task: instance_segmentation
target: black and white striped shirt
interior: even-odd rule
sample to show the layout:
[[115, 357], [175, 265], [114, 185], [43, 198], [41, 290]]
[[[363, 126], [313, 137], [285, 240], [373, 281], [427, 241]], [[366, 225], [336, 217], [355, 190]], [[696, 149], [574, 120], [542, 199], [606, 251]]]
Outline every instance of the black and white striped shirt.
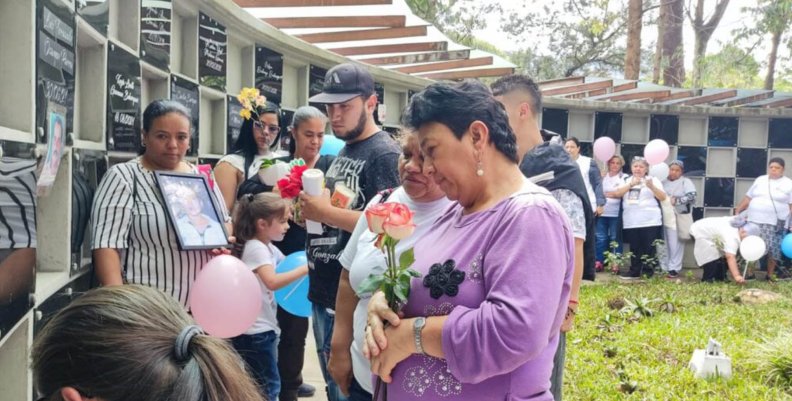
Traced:
[[[128, 162], [112, 166], [103, 178], [96, 192], [92, 213], [92, 249], [113, 248], [119, 250], [126, 282], [151, 286], [171, 295], [187, 307], [190, 288], [202, 266], [212, 257], [207, 250], [180, 251], [178, 244], [178, 238], [168, 218], [164, 201], [157, 186], [154, 173], [143, 168], [139, 157]], [[215, 185], [215, 200], [219, 199]]]
[[35, 248], [37, 244], [36, 233], [36, 160], [22, 159], [7, 157], [0, 159], [0, 249]]

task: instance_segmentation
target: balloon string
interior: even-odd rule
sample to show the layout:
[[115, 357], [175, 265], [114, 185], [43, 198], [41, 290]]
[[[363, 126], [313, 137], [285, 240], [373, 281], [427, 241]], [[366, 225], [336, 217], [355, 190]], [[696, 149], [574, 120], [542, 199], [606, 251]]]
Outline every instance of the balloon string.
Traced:
[[308, 276], [303, 276], [303, 277], [299, 279], [299, 280], [292, 288], [284, 297], [284, 300], [288, 299], [298, 288], [301, 284], [307, 277]]

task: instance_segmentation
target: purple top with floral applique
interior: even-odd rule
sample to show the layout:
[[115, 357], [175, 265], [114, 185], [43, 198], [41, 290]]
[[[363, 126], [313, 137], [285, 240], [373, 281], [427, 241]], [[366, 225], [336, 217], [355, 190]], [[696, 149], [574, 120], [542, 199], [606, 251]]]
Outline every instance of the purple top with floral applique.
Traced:
[[392, 373], [393, 383], [388, 386], [389, 399], [398, 400], [442, 400], [450, 398], [481, 401], [490, 400], [552, 400], [549, 382], [561, 324], [566, 310], [573, 271], [574, 240], [570, 225], [559, 204], [546, 190], [526, 181], [523, 189], [487, 210], [464, 216], [458, 203], [451, 207], [417, 243], [415, 249], [416, 261], [413, 267], [424, 276], [413, 281], [409, 300], [404, 310], [406, 317], [448, 315], [442, 334], [442, 346], [446, 360], [415, 354], [398, 364]]

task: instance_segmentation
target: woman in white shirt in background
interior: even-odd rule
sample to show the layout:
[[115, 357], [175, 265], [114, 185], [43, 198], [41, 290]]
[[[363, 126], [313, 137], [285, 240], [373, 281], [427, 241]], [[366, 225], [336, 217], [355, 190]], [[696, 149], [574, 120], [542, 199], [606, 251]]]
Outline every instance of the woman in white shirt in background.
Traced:
[[609, 250], [611, 242], [616, 242], [618, 245], [614, 251], [621, 254], [623, 250], [622, 242], [619, 237], [620, 226], [619, 215], [621, 204], [621, 196], [617, 196], [615, 192], [620, 186], [624, 185], [626, 174], [621, 170], [625, 163], [624, 158], [620, 155], [615, 155], [607, 161], [607, 172], [602, 178], [602, 191], [606, 198], [606, 202], [603, 208], [603, 213], [596, 220], [596, 270], [601, 272], [604, 268], [604, 251]]
[[784, 176], [785, 164], [783, 158], [771, 158], [768, 164], [768, 174], [757, 178], [735, 210], [736, 215], [747, 209], [747, 221], [759, 225], [760, 231], [760, 236], [765, 242], [768, 254], [767, 265], [767, 279], [771, 281], [774, 277], [776, 265], [781, 258], [780, 242], [792, 207], [792, 180]]
[[613, 192], [615, 196], [622, 197], [623, 218], [623, 236], [630, 247], [632, 254], [629, 272], [620, 277], [624, 279], [636, 279], [644, 275], [651, 277], [654, 272], [654, 266], [648, 260], [656, 258], [656, 248], [653, 242], [663, 237], [662, 228], [662, 213], [659, 201], [663, 201], [666, 197], [661, 181], [655, 177], [648, 176], [649, 164], [643, 157], [635, 157], [631, 164], [632, 175], [626, 179], [626, 183]]

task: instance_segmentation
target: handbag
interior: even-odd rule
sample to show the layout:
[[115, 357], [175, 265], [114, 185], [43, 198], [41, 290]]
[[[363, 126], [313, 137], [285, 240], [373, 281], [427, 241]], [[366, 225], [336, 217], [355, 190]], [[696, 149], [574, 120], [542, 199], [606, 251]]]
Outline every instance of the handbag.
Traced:
[[769, 176], [768, 177], [768, 194], [776, 216], [777, 217], [776, 230], [777, 232], [782, 233], [785, 231], [786, 227], [786, 219], [779, 219], [778, 217], [778, 213], [777, 209], [775, 205], [775, 201], [773, 200]]
[[692, 239], [690, 232], [690, 228], [693, 222], [692, 213], [689, 212], [684, 214], [680, 213], [676, 213], [676, 217], [677, 235], [680, 240], [684, 241], [688, 241]]

